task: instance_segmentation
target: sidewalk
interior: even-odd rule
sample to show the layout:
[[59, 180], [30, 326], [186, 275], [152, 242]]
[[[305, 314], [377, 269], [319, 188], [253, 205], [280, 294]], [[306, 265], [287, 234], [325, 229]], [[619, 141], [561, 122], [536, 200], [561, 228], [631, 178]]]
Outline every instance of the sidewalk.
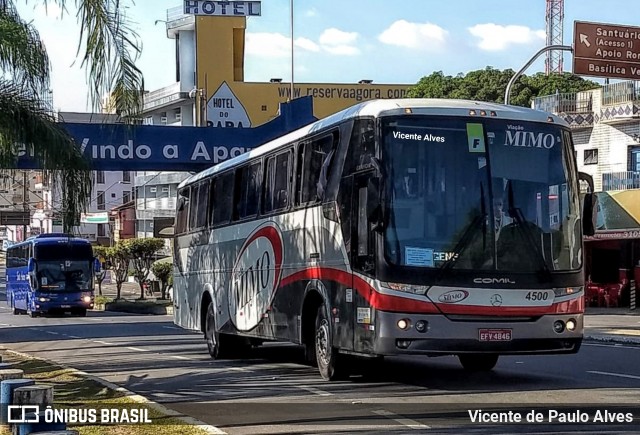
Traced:
[[640, 308], [633, 310], [626, 308], [595, 308], [587, 307], [585, 317], [585, 340], [632, 344], [640, 345]]

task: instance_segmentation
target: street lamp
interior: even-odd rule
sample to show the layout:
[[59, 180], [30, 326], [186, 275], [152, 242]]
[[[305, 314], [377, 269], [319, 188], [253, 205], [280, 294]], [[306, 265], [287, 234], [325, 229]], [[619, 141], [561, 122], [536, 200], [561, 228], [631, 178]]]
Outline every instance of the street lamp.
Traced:
[[293, 0], [290, 0], [290, 20], [291, 30], [290, 28], [291, 34], [291, 81], [290, 96], [290, 100], [294, 100], [294, 9]]
[[206, 100], [205, 93], [204, 89], [194, 87], [189, 93], [189, 98], [194, 99], [194, 102], [196, 110], [196, 119], [195, 126], [201, 126], [206, 123]]

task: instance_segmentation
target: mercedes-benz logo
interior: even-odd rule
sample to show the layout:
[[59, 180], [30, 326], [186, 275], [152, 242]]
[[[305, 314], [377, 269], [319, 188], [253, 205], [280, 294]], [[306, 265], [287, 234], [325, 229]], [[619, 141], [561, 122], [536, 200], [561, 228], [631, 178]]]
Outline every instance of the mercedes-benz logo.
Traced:
[[502, 304], [502, 298], [500, 294], [495, 294], [491, 296], [490, 301], [493, 306], [501, 306]]

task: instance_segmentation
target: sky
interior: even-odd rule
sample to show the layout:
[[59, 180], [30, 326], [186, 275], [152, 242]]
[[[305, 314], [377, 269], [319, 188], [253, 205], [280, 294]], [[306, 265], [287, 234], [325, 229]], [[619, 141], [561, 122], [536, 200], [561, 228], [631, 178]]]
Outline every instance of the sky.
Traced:
[[[365, 79], [387, 84], [415, 84], [423, 77], [437, 71], [450, 75], [491, 67], [518, 70], [545, 44], [545, 0], [294, 0], [294, 81], [310, 83], [352, 83]], [[63, 12], [50, 0], [16, 0], [16, 6], [23, 19], [33, 22], [48, 51], [52, 66], [51, 86], [55, 110], [65, 111], [90, 111], [85, 70], [81, 68], [82, 50], [78, 56], [80, 28], [76, 21], [75, 0], [65, 0], [67, 10]], [[261, 16], [248, 18], [246, 32], [245, 81], [265, 82], [272, 78], [291, 79], [291, 39], [290, 0], [263, 0]], [[165, 22], [168, 8], [183, 7], [181, 0], [121, 0], [142, 44], [142, 52], [137, 64], [144, 74], [146, 90], [154, 90], [175, 83], [175, 44], [166, 35]], [[636, 0], [565, 0], [564, 45], [572, 45], [574, 20], [640, 26], [637, 14], [630, 13], [635, 7]], [[524, 73], [531, 74], [544, 70], [544, 54]], [[571, 71], [571, 53], [564, 52], [564, 71]]]

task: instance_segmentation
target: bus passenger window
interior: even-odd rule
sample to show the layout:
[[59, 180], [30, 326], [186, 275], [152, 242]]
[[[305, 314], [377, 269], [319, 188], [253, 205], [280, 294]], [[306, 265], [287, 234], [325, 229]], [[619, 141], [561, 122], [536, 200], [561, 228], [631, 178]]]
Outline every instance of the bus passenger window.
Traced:
[[208, 202], [209, 196], [209, 187], [211, 181], [207, 180], [200, 183], [198, 191], [198, 203], [197, 208], [196, 227], [198, 228], [205, 227], [207, 224]]
[[267, 162], [266, 176], [265, 181], [264, 212], [267, 213], [284, 209], [288, 207], [289, 203], [289, 181], [290, 177], [289, 173], [290, 153], [288, 152], [274, 157], [270, 157]]
[[197, 201], [198, 201], [200, 186], [196, 185], [192, 187], [192, 199], [189, 205], [189, 219], [188, 232], [196, 228], [197, 218], [197, 210], [198, 206]]
[[256, 163], [239, 169], [239, 176], [237, 179], [239, 182], [239, 193], [236, 198], [235, 210], [236, 212], [235, 218], [240, 219], [256, 216], [258, 212], [259, 203], [260, 181], [260, 163]]
[[354, 126], [350, 140], [349, 149], [345, 161], [343, 174], [346, 176], [355, 172], [371, 168], [371, 157], [375, 157], [374, 124], [372, 120], [367, 119], [365, 120], [357, 120]]
[[334, 149], [334, 135], [330, 134], [306, 143], [299, 148], [299, 160], [301, 164], [298, 175], [300, 180], [299, 187], [299, 204], [313, 203], [321, 200], [331, 173], [331, 166]]
[[189, 202], [189, 197], [190, 189], [187, 187], [180, 190], [178, 197], [177, 211], [176, 222], [176, 234], [186, 233], [187, 229], [188, 218]]
[[219, 225], [228, 223], [231, 219], [234, 185], [234, 172], [229, 172], [224, 174], [216, 176], [212, 182], [211, 209], [211, 225]]

